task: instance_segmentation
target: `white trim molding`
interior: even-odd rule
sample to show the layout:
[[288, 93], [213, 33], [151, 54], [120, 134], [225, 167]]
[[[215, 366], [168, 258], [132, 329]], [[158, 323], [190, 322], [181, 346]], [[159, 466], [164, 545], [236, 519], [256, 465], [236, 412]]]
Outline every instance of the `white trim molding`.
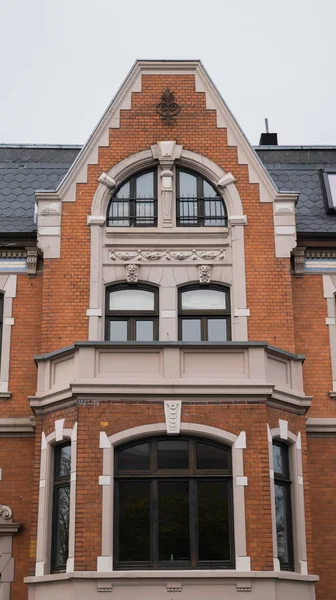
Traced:
[[10, 275], [0, 274], [0, 292], [2, 292], [4, 296], [3, 317], [3, 328], [1, 352], [0, 377], [0, 399], [5, 398], [10, 396], [9, 387], [10, 351], [11, 349], [11, 329], [14, 324], [14, 319], [12, 315], [13, 300], [16, 296], [17, 279], [17, 275]]
[[[221, 429], [199, 424], [181, 422], [180, 432], [189, 435], [201, 436], [232, 446], [232, 469], [234, 513], [234, 534], [236, 558], [236, 571], [251, 571], [250, 558], [246, 554], [246, 529], [245, 506], [245, 487], [248, 483], [244, 476], [243, 461], [243, 453], [246, 439], [245, 432], [241, 432], [238, 436]], [[166, 423], [156, 423], [135, 427], [107, 437], [105, 432], [100, 432], [100, 444], [103, 454], [102, 492], [102, 554], [97, 559], [97, 572], [104, 572], [113, 571], [113, 493], [114, 471], [114, 448], [121, 444], [144, 437], [148, 437], [167, 434], [167, 428]], [[170, 575], [174, 577], [174, 570]]]
[[64, 419], [60, 419], [55, 422], [55, 430], [47, 436], [42, 431], [41, 446], [40, 470], [38, 515], [37, 536], [36, 561], [35, 572], [37, 576], [43, 576], [50, 572], [51, 525], [52, 513], [53, 456], [53, 448], [58, 442], [67, 441], [71, 441], [71, 465], [70, 488], [70, 506], [69, 529], [69, 548], [66, 572], [74, 572], [75, 546], [75, 522], [76, 500], [76, 474], [77, 452], [77, 423], [75, 423], [73, 428], [64, 428]]
[[288, 423], [279, 419], [279, 427], [272, 429], [267, 425], [268, 438], [269, 458], [271, 501], [272, 527], [273, 553], [273, 563], [275, 572], [280, 570], [280, 564], [278, 559], [276, 525], [273, 458], [273, 440], [286, 440], [289, 446], [290, 472], [292, 480], [292, 504], [294, 555], [294, 560], [295, 572], [300, 573], [303, 575], [308, 575], [307, 566], [306, 533], [305, 519], [304, 492], [302, 462], [301, 433], [299, 432], [297, 436], [288, 430]]
[[324, 298], [326, 299], [327, 307], [327, 313], [326, 324], [329, 330], [330, 351], [331, 357], [332, 379], [332, 392], [336, 392], [336, 275], [328, 274], [323, 274], [322, 277]]

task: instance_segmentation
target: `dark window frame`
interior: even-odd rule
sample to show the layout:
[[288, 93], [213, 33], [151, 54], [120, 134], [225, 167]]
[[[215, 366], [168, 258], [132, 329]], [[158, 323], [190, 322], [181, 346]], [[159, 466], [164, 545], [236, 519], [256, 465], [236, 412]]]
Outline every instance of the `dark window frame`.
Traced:
[[284, 465], [284, 473], [276, 471], [274, 463], [273, 465], [274, 477], [274, 486], [280, 486], [285, 489], [286, 507], [285, 506], [286, 529], [287, 536], [286, 537], [286, 542], [289, 560], [284, 563], [279, 556], [279, 561], [281, 570], [294, 571], [294, 545], [293, 528], [292, 505], [292, 481], [290, 475], [290, 458], [289, 454], [290, 450], [290, 446], [275, 438], [272, 445], [272, 452], [275, 445], [281, 449]]
[[[208, 341], [208, 321], [212, 319], [217, 319], [222, 318], [226, 320], [227, 326], [227, 341], [231, 341], [232, 334], [231, 329], [231, 314], [230, 291], [230, 287], [218, 284], [211, 284], [207, 285], [194, 283], [188, 285], [184, 285], [178, 288], [178, 339], [182, 342], [182, 321], [184, 320], [201, 319], [201, 341]], [[182, 309], [182, 294], [185, 292], [195, 290], [202, 290], [205, 289], [218, 290], [226, 295], [226, 309], [210, 310], [198, 309], [188, 310]]]
[[[115, 570], [150, 569], [156, 570], [165, 569], [181, 569], [185, 570], [198, 568], [203, 569], [235, 569], [234, 520], [232, 461], [232, 451], [230, 445], [220, 444], [204, 438], [183, 436], [178, 436], [179, 441], [189, 441], [189, 469], [172, 469], [158, 470], [157, 465], [157, 457], [154, 453], [159, 441], [167, 441], [167, 436], [158, 436], [151, 438], [142, 438], [132, 442], [124, 444], [116, 448], [114, 459], [114, 515], [113, 519], [114, 527], [114, 566]], [[119, 561], [119, 525], [118, 521], [119, 505], [119, 484], [121, 480], [132, 481], [138, 480], [153, 482], [150, 491], [150, 507], [151, 531], [150, 535], [151, 561]], [[189, 520], [190, 532], [190, 561], [174, 561], [173, 567], [169, 561], [159, 561], [158, 534], [158, 481], [190, 481], [189, 496], [189, 502], [190, 516]], [[198, 547], [197, 502], [197, 481], [227, 481], [228, 487], [229, 533], [230, 555], [230, 561], [203, 561], [197, 560]], [[146, 442], [150, 444], [150, 470], [129, 471], [121, 472], [118, 468], [118, 452], [125, 449]], [[229, 469], [196, 469], [196, 446], [198, 442], [227, 450]]]
[[[71, 443], [70, 440], [53, 446], [53, 485], [52, 516], [51, 539], [50, 573], [66, 572], [66, 563], [59, 564], [57, 560], [57, 535], [59, 500], [59, 496], [58, 492], [60, 488], [69, 487], [69, 510], [70, 508], [70, 496], [71, 474], [71, 467], [68, 475], [59, 477], [58, 472], [60, 461], [61, 450], [65, 447], [70, 447], [71, 452]], [[68, 531], [68, 544], [69, 542], [69, 529]]]
[[[226, 207], [224, 200], [219, 192], [213, 184], [209, 180], [199, 173], [182, 167], [177, 167], [175, 171], [176, 177], [176, 226], [181, 227], [204, 227], [208, 228], [215, 227], [228, 227], [228, 219]], [[205, 224], [205, 220], [211, 218], [205, 214], [205, 200], [220, 202], [223, 208], [223, 219], [224, 223], [220, 225], [216, 224], [213, 225]], [[197, 181], [196, 186], [197, 199], [192, 197], [188, 198], [180, 196], [180, 173], [186, 173], [195, 177]], [[184, 200], [197, 200], [197, 222], [194, 223], [185, 221], [183, 215], [181, 218], [181, 212], [180, 208], [182, 199]], [[204, 193], [204, 181], [217, 193], [217, 197], [210, 198], [206, 197]]]
[[329, 170], [320, 169], [320, 177], [322, 180], [322, 186], [326, 209], [327, 214], [333, 215], [332, 214], [336, 215], [336, 196], [333, 203], [333, 196], [331, 191], [329, 179], [329, 175], [336, 175], [336, 169], [327, 169]]
[[[151, 168], [136, 173], [121, 183], [113, 193], [108, 204], [106, 216], [106, 223], [107, 227], [119, 227], [123, 228], [134, 227], [157, 227], [158, 221], [158, 179], [157, 168]], [[153, 198], [144, 199], [144, 198], [136, 198], [136, 182], [137, 178], [148, 173], [153, 173]], [[136, 212], [137, 203], [142, 201], [151, 202], [153, 205], [153, 222], [151, 223], [141, 222], [141, 217], [137, 217]], [[113, 217], [109, 216], [111, 204], [117, 202], [124, 204], [128, 203], [128, 217]], [[123, 200], [116, 197], [121, 188], [129, 182], [130, 186], [130, 197]], [[128, 220], [128, 224], [124, 225], [119, 224], [115, 225], [112, 223], [119, 220]]]
[[[127, 341], [136, 341], [136, 323], [139, 321], [153, 321], [153, 341], [159, 341], [159, 288], [149, 284], [141, 283], [130, 284], [123, 282], [124, 283], [115, 284], [106, 286], [105, 295], [105, 340], [110, 342], [109, 338], [110, 322], [115, 321], [127, 321]], [[154, 310], [149, 311], [145, 310], [139, 311], [135, 309], [130, 311], [115, 311], [109, 309], [109, 297], [111, 293], [127, 289], [140, 289], [154, 293]]]

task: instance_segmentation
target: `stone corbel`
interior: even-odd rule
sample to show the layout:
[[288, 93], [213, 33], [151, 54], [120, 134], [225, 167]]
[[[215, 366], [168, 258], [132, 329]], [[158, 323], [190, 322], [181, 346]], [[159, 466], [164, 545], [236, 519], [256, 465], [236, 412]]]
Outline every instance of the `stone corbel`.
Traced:
[[180, 433], [181, 419], [181, 415], [182, 401], [164, 401], [164, 409], [167, 431], [167, 435], [177, 435]]
[[303, 277], [304, 275], [305, 252], [306, 248], [304, 247], [296, 247], [293, 253], [294, 261], [294, 273], [296, 277]]
[[199, 280], [200, 284], [210, 284], [211, 278], [211, 265], [204, 265], [204, 264], [198, 266], [199, 276]]
[[234, 176], [230, 173], [228, 173], [220, 179], [217, 183], [217, 185], [218, 187], [223, 189], [229, 185], [236, 182], [236, 180]]
[[115, 180], [104, 172], [98, 177], [98, 181], [107, 187], [112, 190], [116, 185], [116, 184]]
[[27, 247], [26, 250], [27, 255], [26, 257], [28, 273], [28, 277], [35, 277], [36, 275], [37, 270], [38, 254], [38, 248], [36, 247]]
[[139, 266], [136, 264], [128, 264], [126, 267], [126, 279], [127, 283], [137, 283], [138, 279], [139, 270]]

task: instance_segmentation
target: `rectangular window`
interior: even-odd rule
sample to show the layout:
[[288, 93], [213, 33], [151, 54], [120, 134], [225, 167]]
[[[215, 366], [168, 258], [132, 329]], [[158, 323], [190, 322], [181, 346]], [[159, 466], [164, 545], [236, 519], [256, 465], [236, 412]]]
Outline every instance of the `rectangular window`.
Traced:
[[51, 572], [58, 572], [66, 570], [66, 564], [68, 556], [69, 528], [70, 502], [70, 486], [71, 464], [71, 444], [67, 443], [55, 447], [54, 452], [54, 472], [53, 495], [52, 543], [51, 556]]
[[273, 449], [274, 488], [275, 496], [275, 505], [276, 523], [277, 543], [278, 557], [280, 564], [282, 570], [294, 570], [294, 560], [292, 520], [291, 499], [291, 487], [288, 446], [278, 442], [273, 442]]
[[322, 170], [320, 171], [323, 181], [323, 189], [327, 207], [327, 213], [336, 213], [336, 171], [330, 171], [326, 172]]

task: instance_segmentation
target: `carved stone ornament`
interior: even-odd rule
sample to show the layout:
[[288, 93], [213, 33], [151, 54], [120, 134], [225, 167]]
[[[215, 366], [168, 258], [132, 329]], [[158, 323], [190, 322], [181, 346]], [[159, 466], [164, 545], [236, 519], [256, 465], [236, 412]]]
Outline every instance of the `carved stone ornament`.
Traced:
[[205, 260], [214, 261], [221, 261], [225, 260], [225, 249], [215, 250], [200, 250], [194, 249], [189, 251], [181, 250], [165, 250], [151, 251], [147, 250], [125, 251], [117, 251], [112, 248], [109, 252], [109, 260], [125, 262], [131, 261], [146, 262], [158, 262], [175, 261], [180, 262], [188, 260], [193, 261]]
[[127, 283], [137, 283], [138, 279], [139, 267], [137, 264], [130, 264], [126, 266], [126, 277]]
[[0, 520], [4, 521], [9, 520], [11, 519], [12, 515], [12, 511], [10, 507], [6, 505], [1, 505], [0, 503]]
[[167, 433], [169, 435], [177, 435], [180, 433], [181, 413], [181, 409], [182, 401], [165, 401], [164, 403], [165, 421], [166, 419]]
[[157, 113], [161, 116], [166, 125], [171, 125], [175, 123], [175, 116], [180, 112], [181, 108], [177, 103], [173, 91], [172, 93], [168, 87], [161, 97], [161, 101], [157, 104], [156, 109]]
[[211, 276], [211, 265], [200, 265], [198, 266], [199, 274], [199, 280], [200, 284], [210, 284]]
[[294, 252], [293, 254], [294, 258], [294, 270], [295, 276], [299, 277], [303, 277], [304, 276], [305, 254], [305, 247], [297, 247]]
[[27, 248], [27, 259], [26, 257], [27, 262], [28, 276], [31, 277], [35, 277], [36, 275], [37, 270], [38, 250], [37, 248]]

